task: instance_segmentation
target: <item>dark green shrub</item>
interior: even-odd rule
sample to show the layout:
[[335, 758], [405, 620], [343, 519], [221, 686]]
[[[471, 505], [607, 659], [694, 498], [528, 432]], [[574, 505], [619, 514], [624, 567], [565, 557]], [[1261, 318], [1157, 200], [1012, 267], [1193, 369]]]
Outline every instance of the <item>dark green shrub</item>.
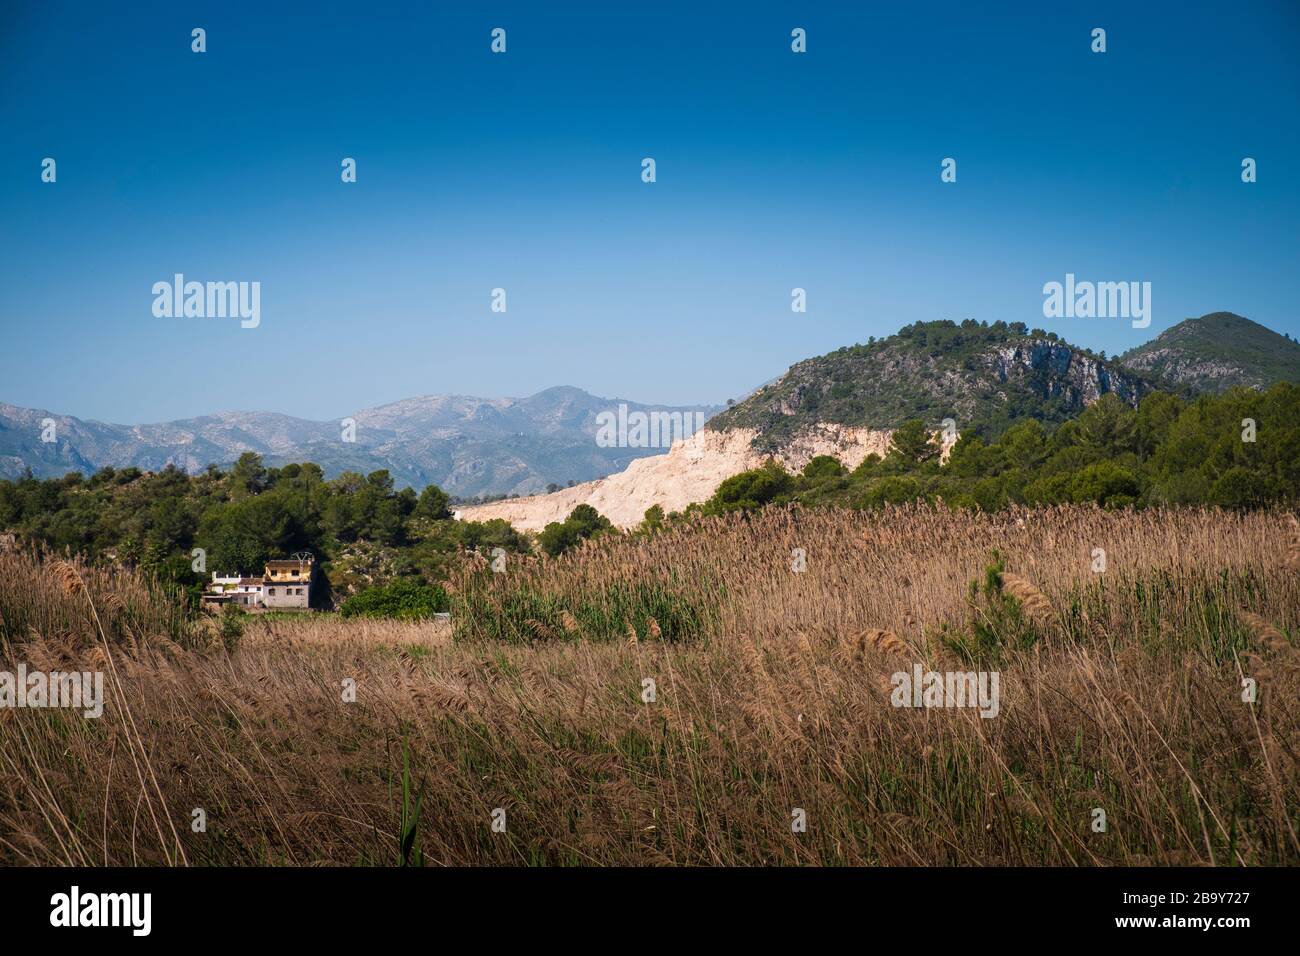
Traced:
[[449, 596], [441, 586], [430, 586], [411, 580], [399, 579], [387, 585], [368, 589], [346, 599], [340, 609], [341, 616], [347, 618], [360, 616], [367, 617], [414, 620], [431, 618], [434, 614], [448, 611], [450, 606]]

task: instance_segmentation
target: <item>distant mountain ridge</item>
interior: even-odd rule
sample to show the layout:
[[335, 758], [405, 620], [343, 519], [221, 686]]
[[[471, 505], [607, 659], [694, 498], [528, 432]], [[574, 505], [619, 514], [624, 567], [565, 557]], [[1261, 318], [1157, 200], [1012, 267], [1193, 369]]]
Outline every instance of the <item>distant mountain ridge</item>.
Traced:
[[[950, 417], [958, 431], [994, 435], [1024, 417], [1055, 425], [1073, 417], [1107, 393], [1134, 407], [1151, 390], [1220, 391], [1234, 385], [1263, 387], [1280, 380], [1300, 382], [1300, 344], [1233, 313], [1214, 313], [1179, 324], [1114, 360], [1022, 323], [918, 322], [890, 336], [804, 360], [723, 411], [713, 406], [677, 407], [626, 402], [629, 411], [703, 412], [712, 431], [747, 430], [757, 453], [783, 454], [833, 428], [886, 432], [911, 419], [921, 419], [937, 429]], [[593, 481], [624, 470], [633, 460], [664, 452], [662, 448], [603, 447], [595, 441], [598, 413], [615, 410], [622, 400], [599, 398], [574, 387], [554, 387], [525, 398], [488, 399], [445, 394], [413, 398], [355, 413], [356, 442], [343, 442], [340, 425], [265, 412], [229, 412], [161, 424], [121, 426], [0, 404], [0, 477], [17, 477], [29, 466], [40, 478], [109, 466], [157, 471], [171, 463], [193, 473], [211, 464], [226, 465], [248, 450], [261, 454], [269, 465], [314, 460], [332, 477], [343, 471], [389, 470], [398, 484], [420, 488], [434, 482], [458, 497], [542, 493], [548, 486]], [[58, 442], [40, 441], [43, 419], [56, 421]]]
[[[261, 454], [269, 466], [313, 460], [331, 477], [347, 469], [364, 473], [387, 468], [398, 484], [421, 488], [433, 482], [456, 496], [536, 493], [553, 484], [588, 481], [624, 469], [632, 460], [663, 451], [656, 448], [601, 447], [595, 442], [597, 414], [627, 404], [629, 411], [702, 412], [706, 418], [718, 409], [713, 406], [666, 406], [600, 398], [575, 387], [557, 386], [524, 398], [492, 399], [450, 395], [422, 396], [360, 411], [351, 416], [356, 422], [355, 442], [343, 442], [340, 422], [311, 420], [267, 412], [228, 412], [150, 425], [116, 425], [0, 403], [0, 477], [18, 478], [28, 466], [39, 477], [54, 477], [76, 470], [87, 474], [106, 466], [158, 471], [170, 464], [194, 473], [210, 464], [227, 465], [249, 450]], [[57, 441], [41, 442], [42, 422], [53, 419]]]
[[1265, 387], [1279, 381], [1300, 383], [1300, 344], [1251, 320], [1229, 312], [1217, 312], [1184, 321], [1166, 330], [1154, 339], [1123, 354], [1118, 360], [1131, 369], [1171, 384], [1186, 386], [1198, 392], [1221, 392], [1235, 386]]

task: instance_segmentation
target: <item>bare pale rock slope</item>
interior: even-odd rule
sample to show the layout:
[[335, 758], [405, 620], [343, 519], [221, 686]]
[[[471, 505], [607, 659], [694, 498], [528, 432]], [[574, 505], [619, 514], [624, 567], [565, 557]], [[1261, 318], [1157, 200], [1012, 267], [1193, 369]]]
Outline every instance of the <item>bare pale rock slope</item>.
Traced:
[[657, 503], [667, 512], [680, 511], [690, 504], [708, 499], [725, 479], [774, 459], [793, 471], [801, 468], [816, 455], [832, 455], [852, 469], [873, 453], [883, 457], [888, 451], [891, 431], [818, 423], [791, 437], [774, 455], [754, 449], [755, 430], [742, 428], [720, 431], [705, 429], [673, 445], [667, 454], [634, 460], [623, 472], [548, 494], [464, 507], [455, 514], [459, 519], [480, 521], [502, 518], [521, 530], [541, 530], [548, 522], [564, 520], [578, 504], [589, 504], [621, 529], [640, 523], [646, 510]]

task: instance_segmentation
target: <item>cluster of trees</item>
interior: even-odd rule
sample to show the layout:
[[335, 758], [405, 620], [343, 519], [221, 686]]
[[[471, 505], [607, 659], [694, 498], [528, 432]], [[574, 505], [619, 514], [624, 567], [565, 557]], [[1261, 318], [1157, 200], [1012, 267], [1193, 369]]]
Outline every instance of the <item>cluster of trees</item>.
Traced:
[[[950, 320], [918, 322], [900, 329], [897, 338], [921, 350], [927, 350], [936, 357], [943, 353], [964, 348], [976, 348], [987, 345], [1002, 344], [1009, 336], [1020, 337], [1029, 336], [1054, 342], [1062, 341], [1056, 333], [1037, 328], [1031, 330], [1025, 323], [997, 321], [989, 323], [967, 318], [959, 324]], [[876, 345], [875, 337], [870, 337], [868, 346]], [[851, 346], [840, 351], [855, 348]]]
[[588, 504], [580, 504], [574, 508], [565, 521], [548, 523], [539, 535], [539, 545], [547, 555], [556, 556], [571, 549], [582, 541], [613, 528], [612, 523]]
[[991, 511], [1013, 504], [1095, 503], [1107, 507], [1165, 504], [1212, 505], [1238, 509], [1300, 502], [1300, 387], [1282, 382], [1263, 392], [1244, 388], [1189, 400], [1162, 391], [1147, 396], [1134, 410], [1111, 394], [1104, 396], [1077, 417], [1050, 429], [1037, 419], [1022, 420], [990, 441], [976, 434], [963, 434], [944, 463], [936, 436], [919, 420], [909, 421], [896, 430], [889, 453], [883, 458], [873, 455], [851, 472], [831, 457], [814, 458], [799, 475], [772, 464], [728, 478], [709, 501], [691, 509], [713, 514], [796, 501], [807, 505], [836, 504], [866, 508], [921, 499]]
[[[417, 495], [411, 488], [396, 490], [387, 470], [364, 475], [347, 472], [328, 482], [318, 465], [307, 463], [267, 469], [259, 456], [247, 452], [227, 472], [214, 466], [193, 477], [171, 466], [153, 474], [134, 468], [105, 468], [87, 478], [77, 473], [43, 481], [27, 476], [15, 481], [0, 481], [0, 529], [10, 529], [61, 552], [66, 550], [143, 567], [170, 581], [198, 590], [209, 572], [258, 574], [266, 560], [308, 550], [318, 556], [326, 573], [339, 572], [351, 552], [380, 552], [388, 559], [380, 564], [394, 577], [421, 578], [431, 584], [443, 579], [457, 550], [501, 548], [516, 552], [529, 550], [529, 542], [505, 521], [458, 522], [451, 519], [448, 496], [434, 485]], [[193, 570], [192, 550], [204, 550], [204, 574]]]

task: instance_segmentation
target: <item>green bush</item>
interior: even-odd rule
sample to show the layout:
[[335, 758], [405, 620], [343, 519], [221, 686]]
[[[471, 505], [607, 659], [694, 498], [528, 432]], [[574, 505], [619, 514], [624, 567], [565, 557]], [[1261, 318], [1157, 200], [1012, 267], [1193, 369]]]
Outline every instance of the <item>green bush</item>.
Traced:
[[239, 606], [232, 604], [222, 606], [219, 621], [219, 634], [222, 644], [228, 653], [232, 653], [237, 649], [245, 629], [245, 611]]
[[588, 504], [579, 504], [564, 522], [550, 522], [539, 535], [539, 543], [546, 554], [555, 557], [573, 548], [581, 541], [612, 529], [612, 523]]
[[711, 499], [705, 503], [703, 509], [706, 514], [718, 514], [739, 510], [750, 510], [769, 504], [780, 504], [788, 502], [797, 489], [795, 479], [780, 464], [770, 461], [761, 467], [740, 473], [723, 481]]
[[886, 504], [901, 504], [913, 501], [924, 496], [924, 491], [920, 482], [914, 478], [890, 476], [876, 481], [867, 490], [860, 500], [861, 507], [878, 508]]
[[447, 593], [441, 586], [430, 586], [406, 579], [399, 579], [387, 585], [368, 589], [346, 599], [340, 609], [341, 616], [346, 618], [361, 616], [366, 617], [414, 620], [430, 618], [436, 613], [449, 611], [450, 601]]

